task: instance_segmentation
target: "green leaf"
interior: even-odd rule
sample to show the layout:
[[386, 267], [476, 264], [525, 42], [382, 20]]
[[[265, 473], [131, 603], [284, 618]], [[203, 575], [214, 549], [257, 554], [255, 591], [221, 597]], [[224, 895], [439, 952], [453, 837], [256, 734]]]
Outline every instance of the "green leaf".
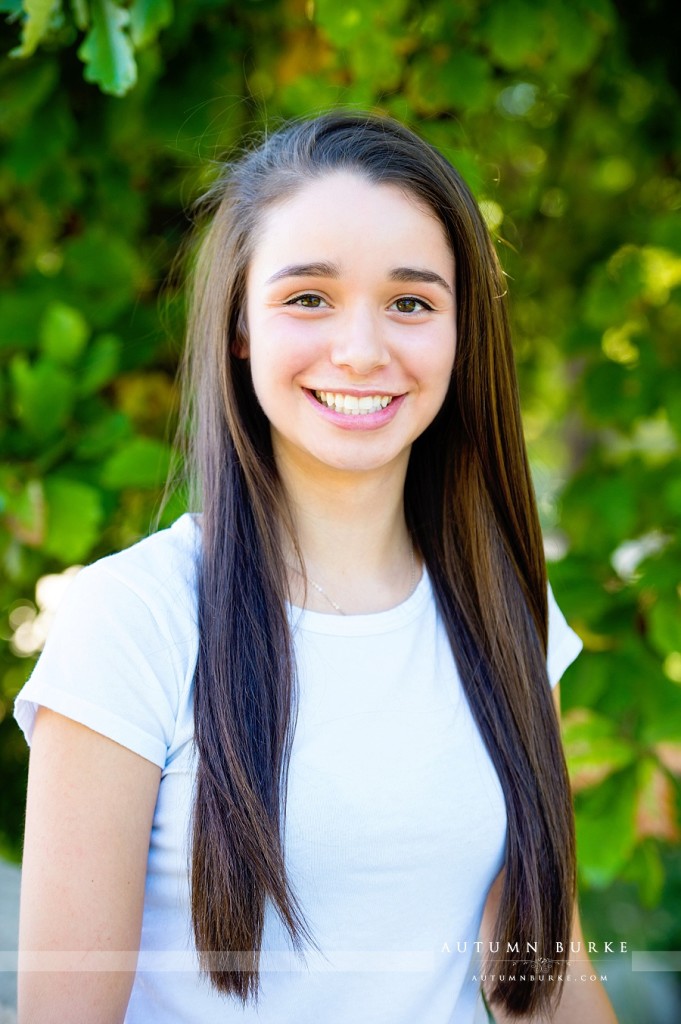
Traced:
[[584, 708], [572, 709], [565, 717], [563, 727], [563, 738], [570, 775], [575, 791], [581, 790], [600, 783], [611, 774], [631, 764], [636, 756], [636, 750], [631, 744], [617, 735], [615, 724], [606, 717], [594, 713]]
[[453, 54], [448, 62], [446, 70], [443, 76], [443, 83], [448, 101], [456, 108], [468, 112], [483, 109], [487, 96], [487, 88], [490, 77], [490, 68], [488, 62], [465, 49]]
[[632, 767], [609, 778], [598, 788], [578, 795], [576, 817], [578, 858], [581, 874], [587, 882], [595, 887], [606, 887], [617, 875], [632, 855], [635, 844], [636, 774]]
[[160, 30], [170, 25], [173, 19], [173, 5], [172, 0], [134, 0], [130, 9], [130, 27], [132, 39], [136, 48], [141, 48], [147, 45], [155, 39]]
[[0, 13], [6, 13], [10, 15], [9, 20], [14, 20], [14, 18], [22, 13], [23, 9], [22, 0], [0, 0]]
[[403, 65], [400, 55], [396, 52], [394, 42], [390, 37], [382, 34], [372, 34], [359, 38], [350, 51], [350, 60], [357, 84], [370, 88], [374, 94], [396, 88], [400, 80]]
[[552, 5], [549, 13], [555, 24], [556, 41], [558, 49], [557, 58], [564, 68], [571, 73], [583, 71], [591, 63], [600, 43], [600, 36], [584, 13], [577, 8], [566, 4]]
[[[23, 129], [16, 132], [13, 144], [8, 147], [5, 165], [12, 172], [14, 177], [29, 193], [40, 194], [42, 201], [50, 205], [52, 201], [45, 187], [46, 181], [54, 180], [58, 176], [68, 179], [72, 174], [72, 168], [69, 164], [67, 154], [78, 132], [77, 122], [72, 115], [64, 98], [57, 89], [25, 122]], [[40, 140], [39, 146], [35, 140]]]
[[13, 293], [7, 292], [0, 296], [0, 323], [2, 327], [0, 335], [0, 357], [6, 358], [11, 353], [21, 349], [30, 350], [37, 347], [37, 316], [41, 309], [41, 299], [27, 286]]
[[85, 77], [87, 81], [98, 84], [104, 92], [117, 96], [123, 96], [134, 86], [137, 78], [137, 71], [130, 36], [126, 30], [130, 21], [130, 14], [111, 0], [93, 0], [91, 12], [92, 20], [90, 30], [78, 51], [79, 58], [86, 64]]
[[681, 651], [681, 604], [675, 593], [666, 598], [662, 596], [651, 609], [648, 616], [649, 635], [651, 642], [660, 654], [664, 656], [673, 651]]
[[85, 348], [89, 334], [89, 327], [83, 315], [76, 309], [61, 302], [54, 302], [48, 307], [42, 321], [40, 337], [43, 353], [56, 362], [67, 365], [74, 363]]
[[97, 540], [103, 516], [102, 496], [96, 488], [82, 482], [60, 477], [52, 477], [45, 480], [45, 494], [47, 505], [47, 531], [43, 548], [46, 553], [59, 559], [66, 564], [77, 562], [84, 558]]
[[[677, 519], [681, 510], [681, 476], [674, 476], [666, 485], [664, 492], [665, 499], [671, 513]], [[681, 405], [681, 394], [678, 401]]]
[[490, 7], [484, 30], [484, 37], [490, 48], [492, 55], [502, 67], [513, 69], [519, 68], [540, 49], [544, 33], [542, 7], [523, 0], [504, 0], [504, 3], [495, 3]]
[[0, 106], [0, 129], [8, 134], [20, 131], [22, 127], [31, 125], [31, 115], [45, 100], [53, 90], [58, 79], [58, 68], [56, 62], [51, 60], [44, 60], [35, 64], [30, 62], [15, 66], [14, 73], [4, 84]]
[[88, 349], [78, 381], [78, 392], [82, 395], [93, 394], [112, 379], [118, 371], [122, 346], [120, 341], [115, 335], [106, 334], [98, 337]]
[[14, 406], [17, 417], [31, 435], [40, 440], [46, 440], [66, 425], [70, 416], [75, 395], [73, 378], [55, 364], [45, 359], [32, 364], [23, 356], [16, 356], [10, 364], [10, 375], [14, 389]]
[[79, 459], [88, 460], [101, 458], [109, 453], [123, 442], [130, 440], [132, 429], [129, 419], [123, 414], [119, 412], [108, 412], [93, 424], [88, 427], [78, 442], [74, 454]]
[[315, 7], [315, 21], [324, 31], [327, 37], [335, 47], [352, 49], [359, 41], [368, 37], [376, 39], [384, 33], [376, 30], [376, 20], [380, 18], [395, 24], [402, 17], [405, 5], [404, 0], [389, 0], [378, 5], [372, 0], [352, 0], [348, 3], [340, 4], [332, 0], [317, 0]]
[[81, 31], [85, 31], [89, 25], [89, 13], [87, 0], [71, 0], [71, 4], [74, 20], [78, 29]]
[[93, 327], [108, 330], [113, 319], [132, 301], [135, 291], [143, 280], [143, 269], [137, 250], [123, 238], [99, 222], [64, 245], [64, 290], [62, 294], [68, 296], [82, 310], [88, 321]]
[[583, 302], [585, 323], [591, 327], [606, 328], [623, 320], [626, 312], [626, 307], [617, 285], [609, 276], [605, 267], [599, 266], [594, 274], [586, 290]]
[[637, 847], [631, 860], [622, 873], [622, 880], [632, 882], [637, 885], [640, 898], [643, 906], [651, 909], [659, 905], [662, 894], [665, 878], [665, 873], [660, 854], [659, 847], [654, 841], [647, 839]]
[[638, 497], [629, 480], [622, 474], [612, 474], [599, 477], [584, 476], [576, 478], [566, 489], [562, 497], [563, 520], [576, 546], [585, 551], [612, 551], [622, 541], [633, 535], [636, 526]]
[[138, 437], [129, 442], [107, 460], [102, 469], [101, 482], [104, 487], [115, 490], [129, 487], [142, 488], [154, 488], [159, 486], [166, 480], [171, 458], [171, 449], [167, 444], [150, 438]]
[[[484, 108], [488, 95], [488, 84], [490, 80], [490, 65], [481, 57], [462, 48], [435, 61], [424, 55], [411, 64], [407, 87], [408, 97], [417, 109], [430, 113], [454, 109], [468, 112], [478, 111]], [[451, 128], [448, 133], [449, 138], [438, 147], [447, 151], [452, 145]], [[433, 134], [425, 122], [424, 128], [429, 135]]]
[[651, 376], [640, 372], [639, 367], [628, 367], [605, 360], [585, 369], [582, 383], [584, 398], [590, 414], [596, 422], [616, 425], [629, 431], [635, 419], [655, 412], [657, 395], [652, 385]]
[[591, 16], [595, 18], [599, 31], [604, 32], [611, 30], [616, 22], [617, 16], [617, 12], [613, 5], [612, 0], [585, 0], [585, 4], [580, 4], [580, 7]]
[[[667, 381], [666, 408], [668, 418], [671, 426], [681, 441], [681, 380], [671, 379]], [[681, 511], [681, 500], [676, 507]]]
[[32, 55], [41, 41], [48, 33], [52, 16], [61, 6], [60, 0], [24, 0], [23, 7], [26, 13], [22, 29], [22, 39], [20, 45], [10, 52], [10, 56], [26, 58]]

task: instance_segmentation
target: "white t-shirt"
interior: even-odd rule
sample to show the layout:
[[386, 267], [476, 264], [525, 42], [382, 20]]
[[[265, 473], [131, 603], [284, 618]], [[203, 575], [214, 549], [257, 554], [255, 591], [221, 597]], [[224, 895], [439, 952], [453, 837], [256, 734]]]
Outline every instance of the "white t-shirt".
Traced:
[[[33, 674], [17, 698], [15, 715], [29, 742], [37, 709], [42, 704], [120, 743], [161, 767], [162, 773], [150, 840], [139, 963], [125, 1024], [251, 1024], [472, 1024], [479, 991], [471, 962], [487, 891], [502, 864], [507, 820], [500, 783], [470, 713], [426, 572], [407, 601], [387, 612], [345, 616], [290, 609], [299, 687], [299, 707], [289, 771], [285, 840], [286, 868], [307, 922], [321, 951], [296, 960], [285, 932], [271, 906], [266, 907], [260, 997], [257, 1010], [215, 992], [197, 970], [189, 913], [188, 837], [195, 771], [192, 696], [198, 641], [196, 618], [196, 558], [201, 533], [193, 516], [185, 514], [173, 526], [82, 570], [70, 587]], [[553, 685], [582, 648], [550, 595], [548, 672]]]

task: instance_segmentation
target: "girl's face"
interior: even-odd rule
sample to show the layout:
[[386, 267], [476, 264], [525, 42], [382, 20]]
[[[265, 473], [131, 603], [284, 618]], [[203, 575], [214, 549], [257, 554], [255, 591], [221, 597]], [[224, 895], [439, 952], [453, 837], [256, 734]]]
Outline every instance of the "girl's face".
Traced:
[[377, 185], [353, 172], [333, 172], [302, 187], [293, 197], [271, 208], [264, 217], [247, 277], [247, 344], [238, 354], [250, 359], [255, 394], [270, 422], [275, 456], [305, 468], [363, 472], [393, 465], [406, 469], [411, 444], [434, 419], [446, 395], [454, 360], [456, 339], [453, 255], [438, 218], [414, 197], [393, 185]]

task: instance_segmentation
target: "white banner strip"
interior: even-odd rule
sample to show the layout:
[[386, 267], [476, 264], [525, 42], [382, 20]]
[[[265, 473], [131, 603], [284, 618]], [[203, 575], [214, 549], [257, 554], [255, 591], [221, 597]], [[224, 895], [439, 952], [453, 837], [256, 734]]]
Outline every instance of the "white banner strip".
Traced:
[[[0, 951], [0, 972], [126, 972], [194, 972], [198, 970], [198, 961], [195, 952], [170, 950], [140, 951], [5, 951]], [[259, 970], [265, 972], [430, 972], [435, 965], [436, 955], [429, 951], [332, 951], [323, 955], [312, 951], [302, 956], [290, 951], [262, 951], [259, 960]], [[246, 952], [211, 953], [206, 961], [211, 970], [250, 970], [253, 966], [253, 954]]]
[[632, 951], [632, 971], [681, 971], [681, 951]]

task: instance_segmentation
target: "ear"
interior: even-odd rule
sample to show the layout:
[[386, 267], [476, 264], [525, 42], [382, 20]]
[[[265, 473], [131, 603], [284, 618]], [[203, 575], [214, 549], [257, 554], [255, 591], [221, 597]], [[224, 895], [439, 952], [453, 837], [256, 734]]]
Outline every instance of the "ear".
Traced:
[[237, 322], [235, 337], [231, 345], [231, 351], [237, 358], [244, 359], [248, 359], [250, 355], [250, 351], [248, 333], [245, 317], [242, 310], [239, 315]]

